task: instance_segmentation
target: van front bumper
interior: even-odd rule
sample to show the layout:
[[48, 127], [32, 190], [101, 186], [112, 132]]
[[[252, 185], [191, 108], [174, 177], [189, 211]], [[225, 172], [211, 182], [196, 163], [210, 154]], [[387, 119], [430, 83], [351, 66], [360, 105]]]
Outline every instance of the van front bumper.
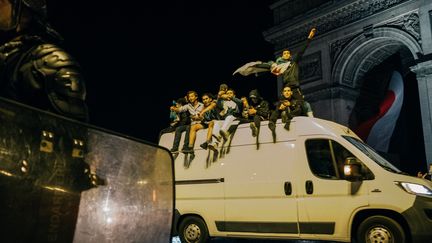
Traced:
[[418, 242], [424, 243], [429, 242], [427, 243], [432, 243], [432, 198], [428, 198], [419, 196], [417, 196], [414, 202], [413, 206], [404, 212], [402, 214], [407, 221], [410, 228], [413, 243]]

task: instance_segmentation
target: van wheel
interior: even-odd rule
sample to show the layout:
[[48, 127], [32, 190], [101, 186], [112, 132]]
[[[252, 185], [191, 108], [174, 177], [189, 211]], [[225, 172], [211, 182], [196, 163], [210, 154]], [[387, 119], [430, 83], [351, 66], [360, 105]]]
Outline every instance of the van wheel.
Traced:
[[201, 218], [194, 216], [190, 216], [188, 217], [187, 217], [180, 223], [179, 228], [179, 235], [181, 242], [194, 243], [203, 243], [208, 242], [209, 239], [209, 235], [208, 230], [205, 223]]
[[398, 222], [388, 217], [382, 216], [371, 216], [363, 221], [360, 225], [357, 232], [357, 243], [375, 242], [380, 243], [402, 243], [406, 242], [406, 239], [404, 231]]

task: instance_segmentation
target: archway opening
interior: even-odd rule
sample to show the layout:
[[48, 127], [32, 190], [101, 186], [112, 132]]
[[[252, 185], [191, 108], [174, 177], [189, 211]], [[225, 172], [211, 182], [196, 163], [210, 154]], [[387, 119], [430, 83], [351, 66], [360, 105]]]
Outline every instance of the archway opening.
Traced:
[[[400, 42], [383, 38], [378, 38], [374, 40], [366, 42], [356, 52], [356, 57], [347, 62], [347, 67], [350, 72], [345, 73], [342, 80], [350, 79], [355, 89], [359, 90], [359, 94], [349, 118], [349, 126], [365, 141], [404, 172], [414, 175], [426, 167], [426, 162], [417, 81], [414, 74], [408, 70], [415, 59], [409, 49]], [[400, 77], [399, 93], [395, 89], [396, 77]]]

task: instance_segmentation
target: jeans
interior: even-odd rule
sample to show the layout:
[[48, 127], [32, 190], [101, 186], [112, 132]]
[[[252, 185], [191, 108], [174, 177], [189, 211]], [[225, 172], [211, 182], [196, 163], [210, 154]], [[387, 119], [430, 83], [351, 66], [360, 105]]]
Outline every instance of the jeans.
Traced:
[[190, 129], [190, 125], [183, 125], [178, 127], [177, 127], [175, 131], [175, 136], [174, 138], [172, 150], [178, 150], [181, 138], [182, 133], [185, 131], [186, 131], [183, 148], [187, 148], [189, 143], [189, 137]]

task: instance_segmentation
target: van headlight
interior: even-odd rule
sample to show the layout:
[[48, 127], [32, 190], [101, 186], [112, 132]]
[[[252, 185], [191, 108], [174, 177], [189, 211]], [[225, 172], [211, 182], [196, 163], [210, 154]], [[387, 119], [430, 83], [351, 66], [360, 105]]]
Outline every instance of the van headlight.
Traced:
[[411, 194], [417, 195], [424, 196], [432, 197], [432, 190], [424, 185], [406, 182], [395, 182], [395, 183], [407, 192]]

